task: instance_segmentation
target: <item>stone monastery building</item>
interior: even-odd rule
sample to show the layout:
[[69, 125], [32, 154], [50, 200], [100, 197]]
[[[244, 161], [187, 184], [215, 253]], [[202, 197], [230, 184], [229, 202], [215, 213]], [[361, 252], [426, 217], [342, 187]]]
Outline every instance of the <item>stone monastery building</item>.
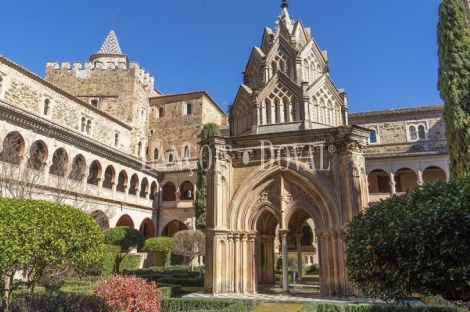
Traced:
[[[348, 222], [369, 204], [430, 181], [448, 178], [449, 173], [442, 105], [434, 105], [364, 112], [349, 113], [346, 92], [336, 87], [329, 74], [327, 52], [321, 50], [308, 27], [290, 17], [286, 0], [281, 5], [282, 10], [274, 29], [264, 28], [260, 46], [252, 48], [236, 98], [226, 114], [207, 92], [199, 91], [176, 94], [163, 94], [155, 88], [153, 76], [122, 52], [115, 33], [111, 31], [99, 51], [90, 56], [87, 62], [47, 62], [45, 79], [0, 55], [0, 168], [2, 196], [31, 197], [70, 204], [93, 215], [103, 229], [124, 225], [139, 229], [146, 237], [171, 236], [179, 230], [195, 228], [196, 166], [200, 152], [200, 133], [204, 124], [211, 122], [220, 125], [222, 136], [208, 139], [201, 153], [213, 162], [208, 171], [206, 235], [207, 239], [205, 291], [212, 293], [257, 293], [258, 285], [274, 283], [274, 254], [285, 258], [292, 252], [306, 264], [320, 263], [321, 296], [343, 296], [355, 293], [346, 278], [343, 234]], [[282, 287], [287, 290], [287, 260]]]

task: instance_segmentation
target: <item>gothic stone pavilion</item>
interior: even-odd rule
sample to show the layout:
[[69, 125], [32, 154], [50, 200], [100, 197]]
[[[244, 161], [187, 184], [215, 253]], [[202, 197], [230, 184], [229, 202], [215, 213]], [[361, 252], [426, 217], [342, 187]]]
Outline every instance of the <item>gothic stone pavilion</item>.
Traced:
[[[318, 243], [320, 271], [320, 291], [322, 296], [344, 296], [353, 294], [354, 290], [348, 282], [345, 267], [345, 252], [343, 234], [349, 221], [367, 205], [367, 180], [362, 150], [368, 142], [370, 129], [348, 125], [346, 96], [344, 91], [336, 88], [329, 76], [327, 54], [319, 49], [308, 28], [304, 27], [301, 21], [295, 22], [288, 13], [288, 3], [282, 2], [282, 11], [275, 30], [265, 28], [260, 49], [254, 46], [244, 73], [244, 81], [230, 110], [230, 137], [213, 137], [207, 141], [214, 162], [208, 171], [206, 267], [205, 290], [210, 293], [257, 293], [259, 285], [274, 283], [274, 255], [275, 238], [278, 233], [282, 236], [282, 258], [288, 259], [287, 233], [294, 233], [297, 240], [297, 252], [299, 263], [301, 262], [300, 241], [302, 237], [302, 227], [308, 219], [313, 218]], [[283, 261], [283, 290], [288, 292], [287, 261]]]

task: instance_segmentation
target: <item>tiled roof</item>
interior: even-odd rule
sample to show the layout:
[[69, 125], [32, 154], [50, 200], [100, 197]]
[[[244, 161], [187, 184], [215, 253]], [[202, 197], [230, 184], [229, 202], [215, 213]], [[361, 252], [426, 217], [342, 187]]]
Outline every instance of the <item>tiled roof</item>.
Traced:
[[377, 116], [385, 116], [405, 114], [418, 113], [435, 112], [442, 111], [444, 104], [438, 104], [436, 105], [430, 105], [411, 107], [397, 108], [393, 109], [377, 110], [370, 111], [358, 112], [349, 113], [348, 116], [350, 119], [353, 118], [370, 117]]
[[100, 49], [96, 54], [118, 55], [123, 55], [119, 45], [118, 40], [113, 30], [111, 30]]
[[370, 154], [364, 153], [364, 157], [367, 159], [391, 158], [398, 157], [410, 157], [417, 156], [438, 155], [443, 155], [448, 153], [447, 148], [443, 147], [441, 148], [435, 148], [431, 150], [427, 151], [411, 152], [406, 152], [384, 153], [376, 153]]

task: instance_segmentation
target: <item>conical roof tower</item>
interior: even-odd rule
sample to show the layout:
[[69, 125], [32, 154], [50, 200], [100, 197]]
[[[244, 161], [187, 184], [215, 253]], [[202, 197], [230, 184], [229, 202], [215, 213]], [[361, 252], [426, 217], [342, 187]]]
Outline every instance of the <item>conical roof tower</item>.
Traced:
[[118, 63], [125, 62], [127, 67], [129, 63], [128, 56], [122, 53], [115, 31], [111, 30], [101, 47], [99, 51], [94, 54], [90, 56], [90, 61], [94, 62], [98, 61], [104, 63], [111, 62]]

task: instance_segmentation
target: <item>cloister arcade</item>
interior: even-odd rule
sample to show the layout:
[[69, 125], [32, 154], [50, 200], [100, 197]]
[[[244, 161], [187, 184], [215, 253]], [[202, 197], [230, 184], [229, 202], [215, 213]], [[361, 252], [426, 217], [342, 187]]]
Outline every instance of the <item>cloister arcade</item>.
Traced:
[[[136, 170], [91, 153], [44, 136], [17, 127], [3, 132], [7, 134], [0, 138], [3, 146], [0, 155], [0, 175], [9, 178], [12, 182], [26, 179], [39, 188], [45, 188], [52, 191], [44, 192], [40, 199], [52, 200], [60, 195], [64, 197], [63, 202], [77, 207], [86, 211], [97, 220], [102, 230], [121, 225], [136, 227], [147, 237], [152, 237], [156, 235], [153, 213], [158, 191], [158, 182], [156, 177]], [[77, 200], [77, 196], [83, 198], [83, 202], [90, 201], [85, 210]], [[2, 189], [4, 196], [18, 197], [18, 194], [9, 194], [6, 187]]]
[[393, 163], [369, 164], [367, 169], [368, 175], [368, 180], [369, 202], [373, 203], [386, 198], [394, 194], [401, 194], [411, 189], [422, 185], [428, 182], [434, 182], [440, 180], [447, 180], [449, 177], [448, 166], [444, 160], [437, 160], [433, 161], [423, 161], [411, 163]]

